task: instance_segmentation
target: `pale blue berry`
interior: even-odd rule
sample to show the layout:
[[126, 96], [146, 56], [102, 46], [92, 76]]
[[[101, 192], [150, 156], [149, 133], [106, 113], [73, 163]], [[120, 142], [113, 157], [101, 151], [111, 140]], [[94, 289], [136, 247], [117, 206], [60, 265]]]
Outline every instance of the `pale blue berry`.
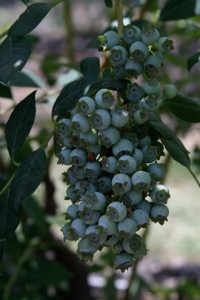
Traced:
[[73, 171], [77, 179], [81, 180], [86, 178], [86, 175], [84, 171], [84, 167], [81, 166], [81, 167], [77, 165], [73, 165]]
[[65, 180], [68, 184], [75, 185], [77, 181], [78, 181], [76, 176], [74, 172], [72, 167], [71, 167], [69, 168], [68, 168], [67, 172], [64, 172], [63, 174], [64, 178], [64, 182]]
[[117, 232], [117, 224], [106, 215], [102, 215], [99, 219], [98, 224], [101, 229], [108, 235], [115, 235]]
[[155, 146], [150, 145], [142, 147], [141, 152], [142, 150], [143, 156], [143, 161], [146, 163], [152, 163], [156, 160], [157, 156], [157, 150]]
[[88, 194], [84, 201], [88, 206], [93, 208], [95, 210], [101, 210], [105, 208], [107, 200], [106, 199], [105, 195], [103, 193], [97, 192], [95, 192], [91, 194]]
[[91, 120], [92, 126], [96, 129], [100, 130], [104, 130], [109, 127], [110, 123], [110, 116], [109, 112], [105, 109], [97, 109], [93, 115], [92, 114]]
[[80, 139], [81, 143], [88, 145], [89, 144], [93, 144], [91, 145], [97, 144], [98, 140], [98, 135], [96, 130], [95, 129], [91, 129], [90, 131], [84, 133], [80, 133]]
[[132, 177], [132, 183], [134, 188], [145, 192], [149, 191], [151, 183], [151, 177], [149, 173], [141, 170], [136, 172], [135, 172]]
[[78, 218], [78, 205], [76, 204], [72, 204], [68, 206], [66, 214], [67, 216], [67, 218], [72, 219], [72, 220]]
[[129, 84], [127, 87], [125, 94], [128, 101], [133, 102], [140, 100], [144, 97], [144, 91], [143, 87], [136, 83], [132, 83], [134, 84]]
[[87, 117], [80, 113], [75, 114], [72, 118], [72, 128], [74, 132], [78, 133], [85, 132], [89, 131], [90, 127], [89, 121]]
[[133, 187], [127, 194], [126, 202], [131, 206], [132, 206], [136, 205], [142, 201], [143, 196], [142, 191], [137, 190], [136, 191]]
[[143, 28], [141, 36], [143, 42], [148, 45], [151, 45], [157, 42], [160, 37], [160, 33], [158, 31], [155, 27], [151, 25], [151, 26], [144, 28]]
[[125, 67], [124, 67], [128, 74], [129, 75], [135, 78], [137, 78], [139, 74], [141, 74], [143, 70], [143, 66], [142, 63], [138, 62], [135, 62], [131, 59], [130, 59], [125, 63]]
[[95, 102], [91, 97], [85, 96], [81, 98], [80, 98], [76, 104], [77, 108], [77, 112], [79, 113], [83, 113], [85, 115], [89, 115], [95, 111]]
[[132, 44], [130, 47], [130, 55], [133, 60], [137, 62], [143, 62], [145, 60], [149, 53], [149, 50], [147, 46], [144, 42], [140, 41], [137, 41], [133, 43]]
[[76, 218], [78, 219], [74, 219], [71, 224], [71, 230], [74, 236], [74, 239], [77, 239], [83, 237], [85, 234], [87, 226], [80, 218]]
[[93, 225], [97, 223], [101, 215], [101, 213], [99, 211], [91, 209], [90, 207], [84, 206], [81, 212], [79, 212], [79, 215], [83, 222], [88, 225]]
[[73, 148], [73, 146], [71, 142], [72, 137], [70, 136], [71, 137], [67, 136], [65, 136], [59, 139], [59, 140], [61, 143], [63, 147], [68, 148], [68, 149]]
[[87, 238], [83, 238], [78, 242], [77, 249], [77, 253], [81, 260], [85, 260], [86, 261], [91, 260], [92, 262], [94, 255], [97, 250], [97, 246], [93, 244], [91, 244], [90, 240]]
[[117, 167], [117, 159], [115, 157], [111, 156], [109, 157], [102, 158], [104, 159], [101, 162], [102, 166], [102, 170], [107, 172], [110, 173], [114, 173], [116, 171]]
[[99, 41], [100, 41], [101, 45], [103, 48], [103, 50], [108, 50], [115, 46], [119, 44], [120, 40], [120, 38], [117, 32], [111, 30], [106, 32], [103, 35], [98, 37]]
[[79, 197], [74, 186], [75, 185], [72, 185], [68, 186], [68, 187], [66, 191], [66, 199], [69, 199], [74, 203], [78, 201]]
[[151, 95], [149, 96], [144, 98], [141, 103], [142, 103], [142, 108], [147, 111], [151, 112], [152, 111], [156, 111], [158, 109], [159, 105], [158, 97], [156, 96]]
[[155, 55], [151, 54], [153, 55], [149, 55], [146, 59], [143, 64], [144, 64], [144, 68], [147, 74], [148, 72], [149, 76], [155, 76], [158, 72], [161, 67], [161, 63], [162, 63], [161, 59], [156, 55]]
[[126, 62], [128, 55], [128, 54], [127, 50], [123, 47], [119, 45], [112, 47], [110, 51], [110, 54], [109, 59], [112, 66], [117, 66], [122, 65]]
[[101, 230], [100, 230], [99, 226], [95, 225], [89, 225], [86, 230], [85, 235], [86, 238], [89, 239], [90, 243], [98, 247], [103, 246], [104, 242], [106, 241], [107, 235]]
[[129, 191], [130, 191], [132, 185], [131, 184], [131, 179], [128, 175], [119, 173], [115, 175], [114, 175], [112, 179], [112, 187], [116, 195], [121, 195], [125, 194]]
[[74, 240], [74, 236], [72, 231], [71, 230], [71, 223], [66, 223], [61, 229], [62, 234], [63, 232], [64, 240], [74, 241], [72, 240]]
[[164, 177], [164, 165], [159, 163], [154, 163], [149, 165], [148, 164], [147, 170], [150, 174], [153, 179], [157, 181], [159, 181], [163, 179]]
[[152, 205], [153, 204], [145, 199], [144, 199], [134, 208], [139, 209], [141, 209], [147, 212], [148, 213], [150, 213]]
[[114, 258], [114, 266], [116, 270], [119, 269], [123, 272], [127, 269], [133, 265], [133, 259], [132, 255], [129, 254], [125, 252], [121, 252], [120, 254], [116, 254]]
[[111, 126], [104, 130], [100, 130], [99, 133], [99, 135], [100, 141], [102, 145], [106, 146], [106, 148], [108, 148], [115, 144], [119, 141], [120, 137], [120, 133], [119, 130]]
[[86, 195], [92, 193], [96, 191], [96, 188], [94, 184], [87, 181], [81, 180], [82, 181], [78, 181], [75, 186], [75, 190], [77, 191], [78, 195], [82, 195], [80, 196]]
[[129, 218], [125, 218], [125, 219], [119, 222], [118, 225], [118, 236], [121, 238], [126, 238], [126, 239], [133, 235], [137, 230], [137, 225], [135, 221], [133, 219]]
[[115, 100], [113, 95], [111, 91], [107, 89], [100, 89], [95, 95], [95, 101], [98, 107], [108, 109], [112, 106]]
[[151, 137], [149, 135], [145, 135], [145, 136], [139, 139], [138, 146], [139, 147], [141, 148], [145, 146], [151, 145]]
[[147, 251], [145, 243], [141, 237], [137, 234], [135, 234], [131, 236], [130, 239], [126, 240], [123, 241], [123, 245], [124, 249], [127, 253], [132, 254], [135, 259], [142, 259], [145, 254], [146, 256], [147, 252]]
[[71, 164], [78, 166], [84, 166], [87, 160], [87, 156], [85, 151], [82, 149], [74, 149], [72, 152], [71, 150], [70, 159]]
[[134, 158], [128, 155], [124, 155], [120, 157], [117, 163], [118, 169], [120, 173], [129, 174], [134, 174], [132, 173], [136, 170], [137, 164]]
[[144, 90], [147, 95], [159, 95], [160, 93], [160, 84], [155, 78], [151, 78], [153, 79], [150, 79], [144, 83], [143, 88], [144, 86]]
[[101, 149], [102, 150], [100, 145], [96, 144], [92, 145], [88, 145], [88, 152], [94, 153], [95, 156], [99, 155], [101, 153]]
[[150, 216], [151, 214], [151, 219], [155, 222], [159, 222], [162, 226], [165, 220], [166, 222], [167, 220], [167, 218], [169, 214], [169, 210], [168, 207], [163, 204], [156, 204], [152, 207], [151, 211]]
[[168, 187], [164, 185], [159, 184], [157, 185], [156, 185], [150, 193], [150, 196], [153, 202], [160, 204], [166, 204], [170, 196]]
[[118, 241], [115, 245], [112, 246], [112, 249], [115, 254], [119, 254], [124, 251], [124, 250], [123, 246], [122, 241]]
[[97, 185], [97, 187], [98, 191], [105, 194], [110, 192], [112, 189], [112, 181], [110, 177], [106, 176], [103, 176], [99, 178], [96, 185]]
[[136, 149], [135, 147], [134, 152], [132, 156], [135, 160], [138, 166], [139, 165], [143, 162], [143, 154], [141, 150], [137, 148]]
[[[113, 245], [114, 246], [118, 243], [119, 239], [116, 235], [112, 235], [109, 237], [108, 238], [105, 242], [104, 245], [107, 247], [112, 247], [113, 249]], [[116, 224], [115, 222], [114, 224]]]
[[60, 153], [58, 155], [58, 161], [57, 163], [59, 164], [70, 165], [71, 161], [71, 155], [72, 149], [62, 149]]
[[123, 155], [131, 155], [133, 152], [134, 148], [132, 143], [127, 139], [122, 138], [122, 139], [119, 140], [112, 148], [113, 155], [116, 157], [119, 157]]
[[88, 161], [85, 165], [84, 169], [87, 177], [89, 180], [93, 179], [97, 179], [101, 172], [101, 167], [100, 163], [96, 161], [90, 162]]
[[125, 71], [124, 65], [119, 65], [121, 66], [113, 66], [112, 69], [112, 75], [113, 77], [122, 78], [126, 78], [127, 76], [126, 69]]
[[173, 43], [174, 42], [166, 37], [162, 37], [158, 40], [157, 45], [157, 47], [159, 51], [163, 53], [167, 53], [174, 49]]
[[134, 118], [135, 123], [141, 125], [146, 123], [148, 119], [146, 114], [145, 111], [141, 110], [136, 110], [138, 111], [135, 111], [133, 116]]
[[126, 206], [122, 203], [118, 201], [114, 201], [108, 205], [106, 214], [107, 214], [110, 219], [111, 220], [115, 222], [121, 222], [124, 218], [125, 220], [126, 214], [127, 216], [127, 211]]
[[145, 210], [138, 208], [133, 211], [132, 216], [133, 219], [136, 223], [138, 227], [144, 227], [148, 225], [149, 223], [149, 213]]
[[55, 132], [61, 136], [63, 137], [71, 135], [71, 120], [64, 118], [62, 119], [60, 119], [56, 125], [56, 130]]
[[125, 26], [123, 32], [123, 40], [129, 45], [131, 45], [133, 42], [141, 40], [141, 32], [139, 28], [139, 27], [129, 24], [130, 25]]
[[129, 120], [129, 114], [127, 110], [123, 109], [115, 109], [117, 110], [112, 110], [111, 113], [111, 125], [117, 128], [121, 128], [128, 124]]

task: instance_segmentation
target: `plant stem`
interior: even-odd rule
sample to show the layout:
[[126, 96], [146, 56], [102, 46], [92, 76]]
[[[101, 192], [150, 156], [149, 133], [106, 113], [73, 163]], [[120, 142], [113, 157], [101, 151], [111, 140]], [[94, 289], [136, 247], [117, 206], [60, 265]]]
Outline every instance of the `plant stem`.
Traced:
[[188, 168], [189, 171], [192, 176], [196, 182], [199, 187], [200, 187], [200, 183], [197, 178], [196, 176], [190, 168]]
[[5, 36], [6, 36], [9, 30], [10, 29], [5, 30], [4, 32], [0, 33], [0, 39], [1, 39]]
[[116, 0], [116, 10], [117, 14], [118, 28], [118, 34], [121, 35], [123, 34], [123, 11], [122, 4], [121, 0]]
[[7, 190], [11, 183], [14, 177], [15, 173], [16, 172], [14, 172], [10, 179], [8, 181], [2, 189], [1, 188], [0, 195], [1, 195]]
[[67, 59], [72, 63], [76, 62], [75, 61], [75, 51], [73, 43], [75, 34], [74, 29], [72, 15], [71, 0], [65, 0], [64, 3], [64, 9], [63, 14], [66, 31], [66, 49]]

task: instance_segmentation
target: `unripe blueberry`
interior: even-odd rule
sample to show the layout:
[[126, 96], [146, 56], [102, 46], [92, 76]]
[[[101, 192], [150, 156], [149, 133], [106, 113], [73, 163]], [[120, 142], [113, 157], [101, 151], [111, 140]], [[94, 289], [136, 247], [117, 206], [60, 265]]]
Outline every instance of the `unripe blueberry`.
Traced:
[[71, 230], [74, 236], [74, 239], [77, 239], [82, 237], [86, 234], [85, 233], [87, 227], [85, 223], [79, 218], [75, 219], [74, 219], [71, 224]]
[[106, 202], [107, 202], [106, 198], [104, 194], [99, 192], [94, 192], [94, 193], [87, 195], [87, 196], [84, 201], [88, 206], [93, 208], [95, 210], [101, 210], [106, 206]]
[[163, 95], [168, 99], [172, 99], [176, 96], [177, 92], [177, 89], [174, 84], [168, 84], [164, 86], [163, 91]]
[[157, 156], [157, 150], [155, 146], [147, 145], [149, 146], [144, 146], [141, 150], [143, 154], [143, 161], [146, 163], [152, 163], [156, 160]]
[[116, 195], [122, 195], [130, 191], [132, 185], [131, 184], [131, 179], [128, 175], [119, 173], [115, 175], [114, 176], [112, 180], [112, 187]]
[[123, 40], [129, 45], [131, 45], [133, 42], [138, 41], [141, 39], [141, 32], [139, 28], [139, 27], [134, 26], [130, 24], [126, 26], [125, 25], [123, 32]]
[[144, 90], [147, 95], [159, 95], [160, 93], [160, 84], [155, 78], [151, 78], [153, 79], [150, 79], [144, 83], [143, 88], [144, 86]]
[[127, 71], [128, 75], [133, 76], [135, 78], [137, 78], [140, 73], [141, 75], [143, 68], [143, 67], [142, 63], [138, 62], [135, 62], [131, 59], [129, 59], [125, 64], [125, 70]]
[[135, 111], [133, 116], [134, 118], [135, 123], [141, 125], [147, 122], [148, 119], [146, 114], [145, 111], [141, 110], [136, 110], [138, 111]]
[[160, 37], [160, 35], [157, 29], [153, 26], [150, 26], [146, 28], [143, 28], [141, 38], [142, 36], [142, 40], [145, 44], [150, 45], [151, 45], [157, 42]]
[[83, 143], [88, 145], [89, 144], [97, 144], [98, 140], [98, 135], [95, 129], [93, 129], [87, 132], [83, 133], [80, 134], [80, 141]]
[[85, 96], [81, 98], [80, 98], [76, 104], [77, 108], [77, 112], [79, 113], [83, 113], [84, 115], [88, 115], [94, 112], [95, 110], [95, 104], [94, 100], [91, 97]]
[[86, 228], [85, 236], [91, 243], [92, 244], [98, 247], [103, 245], [106, 240], [107, 236], [97, 225], [89, 225], [87, 229]]
[[121, 173], [128, 174], [134, 174], [132, 173], [136, 170], [137, 164], [134, 158], [128, 155], [124, 155], [120, 157], [117, 163], [119, 172]]
[[129, 218], [125, 218], [125, 219], [118, 223], [118, 234], [120, 238], [130, 238], [130, 236], [134, 234], [137, 230], [137, 225], [135, 221], [133, 219]]
[[170, 196], [168, 187], [164, 185], [158, 184], [158, 186], [157, 184], [151, 192], [150, 191], [150, 196], [153, 202], [160, 204], [166, 204]]
[[95, 96], [95, 101], [98, 107], [108, 109], [113, 105], [115, 98], [114, 100], [114, 96], [113, 96], [111, 91], [107, 89], [102, 89], [98, 91]]
[[158, 72], [161, 66], [161, 61], [159, 57], [155, 55], [149, 55], [144, 62], [144, 68], [147, 73], [151, 76], [155, 76]]
[[137, 62], [143, 62], [145, 60], [149, 53], [149, 50], [147, 46], [144, 42], [140, 41], [137, 41], [133, 43], [130, 47], [130, 55], [133, 60]]
[[62, 119], [60, 119], [56, 125], [56, 133], [62, 136], [63, 137], [71, 135], [71, 120], [64, 118]]
[[147, 212], [148, 213], [150, 213], [152, 205], [152, 202], [150, 202], [144, 199], [145, 200], [143, 200], [134, 208], [139, 209], [141, 209]]
[[76, 204], [72, 204], [70, 205], [69, 205], [67, 209], [67, 213], [66, 214], [68, 219], [73, 219], [71, 220], [78, 218], [78, 205]]
[[143, 154], [141, 150], [137, 148], [134, 149], [133, 157], [135, 160], [138, 166], [139, 165], [143, 162]]
[[129, 205], [131, 206], [136, 205], [142, 201], [142, 197], [143, 197], [142, 191], [136, 190], [132, 188], [127, 194], [128, 199], [126, 200]]
[[73, 149], [75, 150], [71, 151], [70, 157], [70, 161], [73, 165], [80, 166], [84, 166], [87, 160], [87, 156], [85, 151], [82, 149]]
[[133, 265], [133, 259], [132, 255], [129, 254], [125, 252], [121, 252], [120, 254], [116, 254], [114, 260], [114, 266], [116, 270], [119, 269], [123, 272], [127, 269]]
[[103, 130], [107, 128], [110, 124], [110, 116], [109, 112], [105, 109], [97, 109], [91, 118], [91, 121], [94, 128], [99, 130]]
[[74, 131], [75, 132], [77, 133], [86, 132], [90, 129], [90, 125], [87, 117], [80, 113], [75, 114], [72, 118], [72, 127]]
[[100, 141], [102, 145], [106, 146], [106, 148], [108, 148], [115, 144], [119, 141], [120, 137], [120, 133], [119, 130], [111, 126], [105, 129], [106, 130], [101, 130], [99, 131], [99, 135]]
[[146, 192], [149, 191], [151, 183], [151, 177], [149, 173], [144, 171], [138, 171], [134, 173], [132, 177], [132, 183], [134, 188], [139, 190], [142, 191]]
[[111, 220], [115, 222], [119, 222], [126, 218], [126, 214], [127, 216], [127, 211], [126, 206], [122, 203], [118, 201], [113, 201], [115, 202], [110, 203], [107, 208], [107, 213], [106, 213], [110, 219]]
[[90, 260], [92, 261], [94, 255], [97, 250], [97, 247], [93, 244], [91, 244], [90, 240], [87, 238], [82, 238], [78, 243], [77, 249], [77, 253], [81, 260]]
[[102, 170], [107, 172], [110, 173], [114, 173], [116, 171], [117, 167], [117, 159], [115, 157], [111, 156], [109, 157], [102, 158], [104, 159], [101, 162], [102, 166]]
[[126, 62], [128, 55], [128, 54], [127, 50], [123, 47], [118, 45], [119, 46], [115, 46], [111, 48], [110, 53], [109, 59], [112, 66], [117, 66], [122, 65]]
[[148, 225], [149, 223], [149, 213], [145, 210], [138, 208], [133, 211], [132, 217], [133, 219], [136, 223], [138, 227], [144, 227]]
[[115, 235], [117, 232], [117, 224], [106, 215], [102, 215], [99, 219], [98, 224], [100, 228], [102, 228], [103, 231], [107, 233], [107, 235]]
[[166, 37], [162, 37], [158, 40], [157, 45], [157, 47], [160, 52], [165, 53], [169, 52], [174, 49], [173, 43], [174, 42]]
[[132, 154], [134, 149], [133, 144], [127, 139], [123, 139], [123, 138], [119, 140], [118, 143], [117, 143], [112, 147], [112, 151], [115, 157], [119, 157], [123, 155], [130, 155]]
[[60, 153], [58, 155], [58, 162], [56, 163], [61, 164], [70, 165], [71, 161], [70, 157], [72, 150], [73, 149], [62, 149]]
[[132, 83], [134, 84], [129, 84], [127, 87], [127, 89], [125, 93], [127, 100], [131, 102], [134, 102], [142, 99], [144, 95], [144, 91], [142, 87], [143, 86], [141, 86], [136, 83]]
[[97, 187], [98, 191], [105, 194], [110, 192], [112, 189], [112, 183], [111, 178], [110, 178], [107, 176], [103, 176], [99, 178], [96, 185], [97, 185]]
[[147, 111], [155, 111], [157, 110], [159, 106], [159, 102], [157, 97], [152, 95], [149, 96], [144, 98], [141, 103], [142, 103], [142, 108]]
[[120, 38], [117, 32], [111, 30], [106, 32], [103, 35], [98, 37], [99, 41], [100, 41], [101, 45], [103, 48], [103, 50], [108, 50], [115, 46], [119, 44], [120, 40]]
[[68, 186], [68, 187], [66, 191], [66, 199], [70, 199], [74, 204], [77, 200], [78, 202], [79, 196], [77, 194], [75, 187], [72, 185]]
[[165, 220], [166, 222], [167, 220], [167, 218], [169, 214], [169, 210], [168, 207], [163, 204], [156, 204], [152, 207], [151, 212], [151, 217], [154, 222], [159, 222], [162, 226]]
[[157, 181], [159, 181], [163, 179], [164, 177], [164, 165], [162, 164], [157, 163], [153, 163], [153, 164], [148, 165], [147, 170], [150, 174], [153, 179]]
[[147, 251], [145, 243], [141, 237], [137, 234], [135, 234], [131, 236], [130, 239], [126, 240], [123, 241], [123, 246], [125, 251], [128, 253], [132, 254], [135, 259], [140, 259], [145, 255], [147, 254]]
[[66, 223], [61, 229], [62, 234], [63, 232], [64, 240], [74, 241], [72, 240], [74, 240], [74, 236], [72, 231], [71, 230], [71, 223]]
[[129, 121], [129, 115], [128, 111], [127, 111], [124, 109], [115, 109], [117, 110], [112, 110], [111, 113], [111, 125], [115, 127], [120, 128], [124, 127]]
[[86, 175], [90, 181], [91, 178], [92, 179], [97, 179], [101, 172], [101, 166], [99, 162], [95, 161], [91, 162], [88, 162], [86, 163], [84, 168]]

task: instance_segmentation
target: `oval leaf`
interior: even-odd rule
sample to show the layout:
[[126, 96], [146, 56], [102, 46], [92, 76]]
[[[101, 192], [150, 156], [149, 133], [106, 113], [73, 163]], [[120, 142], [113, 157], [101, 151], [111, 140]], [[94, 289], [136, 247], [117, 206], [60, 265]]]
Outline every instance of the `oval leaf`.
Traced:
[[45, 86], [43, 82], [40, 78], [30, 71], [28, 70], [23, 70], [25, 71], [17, 72], [14, 74], [15, 75], [11, 77], [9, 83], [11, 86], [24, 87], [35, 87], [44, 88], [44, 86]]
[[166, 21], [184, 19], [189, 18], [194, 16], [198, 13], [196, 10], [196, 2], [200, 0], [179, 0], [173, 1], [175, 0], [168, 0], [166, 4], [162, 10], [160, 14], [160, 21]]
[[36, 109], [35, 106], [35, 94], [36, 92], [34, 91], [18, 104], [13, 111], [5, 127], [5, 135], [7, 143], [7, 147], [11, 158], [14, 161], [31, 129], [34, 122]]
[[20, 16], [18, 20], [11, 26], [8, 32], [8, 36], [13, 37], [18, 37], [23, 36], [27, 34], [33, 30], [42, 20], [48, 13], [51, 9], [52, 7], [50, 4], [46, 3], [37, 3], [30, 5]]
[[16, 38], [12, 39], [8, 37], [3, 42], [0, 46], [0, 81], [1, 81], [6, 84], [9, 80], [11, 76], [22, 69], [26, 63], [31, 53], [29, 45], [25, 39], [23, 38]]
[[46, 165], [47, 165], [45, 153], [43, 149], [39, 148], [39, 149], [31, 153], [26, 159], [22, 161], [16, 171], [10, 186], [11, 191], [10, 192], [10, 196], [13, 200], [14, 206], [17, 209], [27, 197], [33, 193], [37, 188], [41, 182], [46, 171]]
[[12, 98], [12, 94], [11, 90], [9, 86], [5, 85], [2, 83], [0, 83], [0, 97], [11, 99]]
[[200, 49], [188, 59], [187, 64], [188, 71], [190, 71], [193, 66], [197, 63], [200, 62]]
[[196, 101], [196, 100], [189, 97], [179, 94], [177, 94], [174, 98], [170, 100], [168, 99], [163, 100], [162, 105], [162, 107], [169, 109], [174, 115], [184, 121], [192, 123], [200, 122], [200, 101]]
[[83, 75], [95, 79], [98, 77], [100, 69], [100, 62], [98, 58], [96, 57], [88, 57], [80, 62], [80, 68]]

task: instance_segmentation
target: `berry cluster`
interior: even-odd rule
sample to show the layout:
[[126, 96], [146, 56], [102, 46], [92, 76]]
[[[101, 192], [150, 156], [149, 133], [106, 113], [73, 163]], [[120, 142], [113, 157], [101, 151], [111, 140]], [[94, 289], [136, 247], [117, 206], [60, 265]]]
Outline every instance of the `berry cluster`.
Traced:
[[[157, 76], [162, 64], [164, 54], [173, 48], [172, 41], [165, 37], [161, 37], [156, 28], [150, 27], [141, 31], [137, 26], [129, 25], [124, 28], [123, 36], [121, 37], [114, 31], [109, 31], [100, 37], [102, 50], [109, 51], [109, 70], [112, 77], [128, 79], [128, 83], [125, 91], [119, 93], [105, 88], [100, 89], [91, 96], [86, 95], [80, 98], [73, 109], [67, 112], [67, 118], [60, 119], [56, 125], [56, 132], [62, 149], [58, 156], [58, 163], [69, 166], [67, 170], [63, 175], [67, 184], [66, 198], [73, 202], [67, 207], [66, 217], [68, 221], [61, 229], [66, 240], [78, 240], [78, 248], [77, 252], [82, 260], [92, 260], [95, 253], [105, 247], [111, 247], [115, 255], [115, 268], [124, 270], [132, 265], [135, 260], [140, 259], [147, 253], [145, 244], [138, 231], [149, 224], [150, 220], [162, 224], [166, 221], [169, 213], [166, 204], [170, 196], [168, 188], [161, 183], [164, 176], [164, 169], [162, 164], [158, 162], [163, 153], [164, 148], [157, 134], [151, 130], [148, 124], [148, 113], [153, 112], [159, 107], [161, 88]], [[176, 93], [176, 88], [172, 85], [166, 85], [163, 90], [164, 97], [173, 98]], [[144, 74], [143, 85], [136, 82], [140, 74]]]

